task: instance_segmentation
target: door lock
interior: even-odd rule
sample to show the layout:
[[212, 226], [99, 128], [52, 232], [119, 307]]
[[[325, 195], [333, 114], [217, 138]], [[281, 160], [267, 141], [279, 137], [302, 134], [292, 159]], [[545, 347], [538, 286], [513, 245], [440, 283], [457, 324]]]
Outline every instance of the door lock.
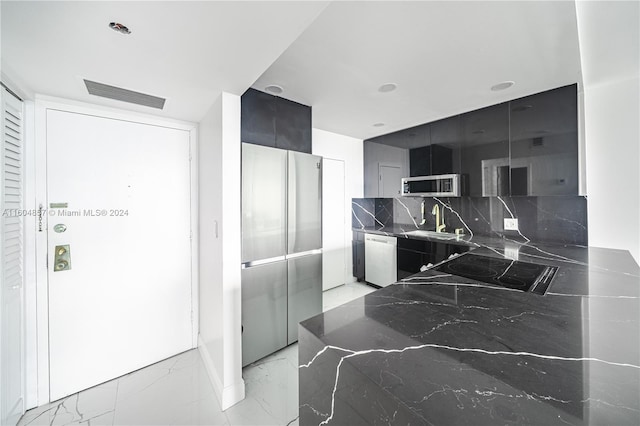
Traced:
[[61, 245], [55, 247], [54, 256], [54, 272], [69, 270], [71, 269], [70, 250], [70, 245]]

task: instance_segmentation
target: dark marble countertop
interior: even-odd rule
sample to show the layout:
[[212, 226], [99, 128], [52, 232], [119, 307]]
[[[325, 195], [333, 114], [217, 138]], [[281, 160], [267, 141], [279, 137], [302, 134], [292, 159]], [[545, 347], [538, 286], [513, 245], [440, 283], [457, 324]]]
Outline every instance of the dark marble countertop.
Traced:
[[[524, 235], [520, 235], [516, 232], [512, 232], [510, 236], [492, 236], [468, 234], [456, 235], [448, 232], [439, 234], [429, 230], [412, 227], [405, 227], [398, 225], [387, 226], [369, 227], [352, 228], [352, 231], [373, 234], [389, 236], [394, 236], [398, 238], [406, 238], [417, 239], [476, 247], [487, 247], [499, 249], [510, 248], [519, 248], [524, 246], [554, 250], [559, 247], [564, 251], [569, 250], [572, 257], [584, 257], [582, 254], [586, 246], [553, 243], [549, 244], [529, 241]], [[427, 231], [428, 235], [416, 235], [415, 231]]]
[[558, 266], [558, 273], [545, 296], [493, 286], [469, 279], [428, 270], [300, 323], [299, 351], [300, 401], [300, 424], [419, 424], [440, 425], [551, 424], [640, 425], [640, 269], [627, 251], [595, 248], [533, 245], [493, 240], [474, 239], [465, 242], [477, 247], [473, 253], [498, 257], [517, 257], [522, 261]]

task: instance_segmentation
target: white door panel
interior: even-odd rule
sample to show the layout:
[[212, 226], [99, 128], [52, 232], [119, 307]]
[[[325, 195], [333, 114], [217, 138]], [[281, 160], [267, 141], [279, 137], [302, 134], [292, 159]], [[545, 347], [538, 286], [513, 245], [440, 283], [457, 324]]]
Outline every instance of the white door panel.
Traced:
[[323, 172], [322, 176], [323, 184], [322, 210], [323, 234], [322, 240], [323, 254], [322, 271], [323, 291], [345, 283], [345, 270], [346, 266], [345, 255], [345, 172], [344, 161], [324, 158], [323, 163]]
[[[48, 203], [69, 203], [67, 208], [49, 208], [48, 213], [50, 399], [54, 400], [130, 372], [190, 348], [192, 344], [191, 297], [189, 132], [181, 130], [60, 111], [47, 110], [47, 169]], [[69, 244], [71, 269], [54, 272], [54, 250], [56, 246]], [[64, 224], [67, 229], [61, 233], [53, 232], [55, 224]]]
[[402, 171], [400, 167], [383, 165], [379, 164], [379, 196], [385, 198], [392, 198], [400, 196], [401, 188]]

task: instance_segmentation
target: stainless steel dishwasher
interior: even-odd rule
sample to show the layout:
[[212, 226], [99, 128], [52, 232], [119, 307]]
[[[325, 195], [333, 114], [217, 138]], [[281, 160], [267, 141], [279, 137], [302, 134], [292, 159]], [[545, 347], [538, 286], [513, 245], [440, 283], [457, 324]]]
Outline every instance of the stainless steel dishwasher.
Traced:
[[397, 253], [396, 251], [397, 241], [396, 237], [392, 237], [370, 234], [365, 234], [365, 281], [383, 287], [391, 284], [397, 282]]

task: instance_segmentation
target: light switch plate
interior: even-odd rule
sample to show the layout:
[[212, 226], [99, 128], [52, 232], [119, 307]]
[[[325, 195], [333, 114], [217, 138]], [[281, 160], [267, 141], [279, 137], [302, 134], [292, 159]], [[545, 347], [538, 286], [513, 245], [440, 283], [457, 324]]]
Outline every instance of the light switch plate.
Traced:
[[516, 218], [504, 218], [504, 229], [507, 230], [511, 230], [516, 231], [519, 229], [518, 226], [518, 219]]

